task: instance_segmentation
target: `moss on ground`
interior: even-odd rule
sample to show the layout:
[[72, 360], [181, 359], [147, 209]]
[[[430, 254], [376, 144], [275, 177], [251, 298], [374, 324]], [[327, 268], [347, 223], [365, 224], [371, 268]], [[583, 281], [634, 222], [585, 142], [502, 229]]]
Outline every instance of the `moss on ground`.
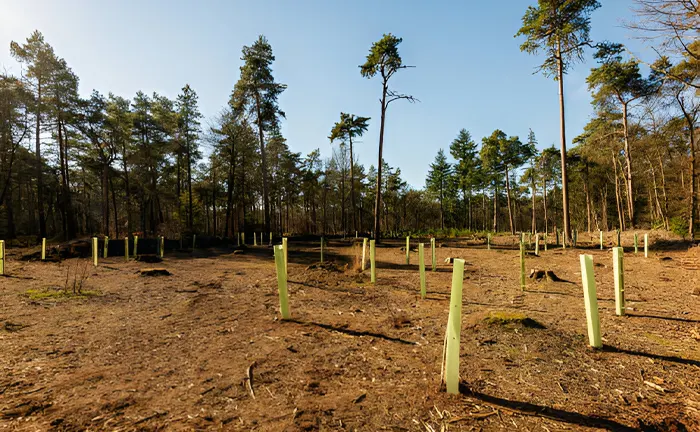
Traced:
[[44, 300], [48, 299], [55, 300], [59, 300], [82, 299], [100, 295], [99, 291], [89, 290], [83, 290], [77, 293], [61, 289], [31, 289], [26, 291], [26, 295], [32, 300]]

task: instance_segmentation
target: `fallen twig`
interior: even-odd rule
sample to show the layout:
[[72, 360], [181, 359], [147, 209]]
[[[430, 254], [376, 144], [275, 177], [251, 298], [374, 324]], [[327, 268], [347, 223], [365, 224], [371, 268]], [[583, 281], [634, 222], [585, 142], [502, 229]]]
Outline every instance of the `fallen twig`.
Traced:
[[139, 424], [150, 420], [155, 418], [164, 416], [168, 414], [168, 410], [163, 412], [156, 412], [153, 414], [149, 416], [143, 418], [135, 422], [134, 424]]
[[252, 398], [255, 399], [255, 395], [253, 385], [253, 369], [256, 364], [255, 360], [247, 369], [246, 372], [246, 380], [247, 386]]
[[645, 380], [644, 383], [650, 387], [662, 393], [666, 393], [667, 390], [656, 384]]
[[471, 413], [467, 415], [458, 417], [451, 418], [448, 422], [448, 423], [452, 423], [468, 419], [483, 419], [498, 414], [498, 410], [494, 410], [494, 411], [487, 413]]

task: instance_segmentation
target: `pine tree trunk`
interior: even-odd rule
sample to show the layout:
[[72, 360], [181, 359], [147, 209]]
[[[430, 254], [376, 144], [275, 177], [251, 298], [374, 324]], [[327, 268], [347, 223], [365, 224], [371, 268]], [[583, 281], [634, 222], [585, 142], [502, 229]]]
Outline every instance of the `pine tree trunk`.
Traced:
[[583, 181], [585, 199], [586, 201], [586, 211], [587, 211], [586, 215], [587, 219], [587, 232], [591, 233], [591, 202], [589, 184], [588, 170], [588, 166], [586, 163], [585, 169], [585, 173]]
[[493, 232], [498, 232], [498, 219], [499, 207], [498, 190], [498, 186], [497, 181], [494, 181], [494, 203], [493, 228]]
[[534, 174], [534, 166], [533, 168], [531, 178], [531, 186], [532, 194], [531, 198], [532, 204], [532, 224], [531, 231], [534, 235], [537, 231], [536, 208], [536, 184]]
[[70, 189], [70, 174], [68, 160], [69, 162], [68, 153], [68, 140], [65, 122], [62, 123], [64, 145], [63, 145], [65, 169], [65, 180], [64, 189], [66, 204], [66, 214], [67, 220], [68, 238], [75, 238], [77, 235], [76, 219], [72, 201], [72, 193]]
[[690, 139], [690, 158], [689, 162], [690, 168], [690, 190], [689, 213], [689, 228], [688, 232], [691, 239], [695, 239], [695, 226], [697, 211], [696, 205], [697, 199], [697, 181], [696, 158], [696, 147], [695, 127], [689, 121]]
[[509, 174], [508, 166], [506, 164], [505, 169], [506, 188], [507, 196], [507, 203], [509, 219], [511, 234], [515, 234], [514, 218], [513, 215], [511, 201]]
[[[127, 233], [129, 236], [132, 232], [131, 207], [131, 199], [129, 179], [129, 175], [127, 159], [127, 155], [126, 144], [123, 142], [122, 149], [123, 169], [124, 173], [125, 191], [125, 206]], [[179, 203], [179, 196], [178, 201]]]
[[349, 136], [350, 158], [350, 176], [351, 188], [350, 186], [352, 212], [353, 230], [358, 231], [357, 216], [357, 212], [355, 192], [354, 169], [353, 145], [352, 140], [352, 136]]
[[379, 141], [377, 173], [375, 197], [374, 226], [374, 237], [376, 241], [380, 241], [381, 237], [380, 229], [381, 199], [382, 163], [383, 159], [382, 155], [383, 151], [384, 133], [385, 129], [386, 105], [386, 98], [388, 89], [386, 79], [383, 83], [381, 106], [380, 131]]
[[213, 235], [216, 237], [218, 235], [217, 230], [217, 207], [216, 203], [217, 195], [217, 190], [216, 173], [215, 168], [213, 162], [211, 167], [212, 173], [212, 222]]
[[668, 202], [667, 191], [665, 178], [664, 165], [660, 154], [657, 154], [659, 162], [663, 200], [664, 201], [663, 206], [664, 222], [664, 226], [667, 231], [670, 227], [669, 219]]
[[109, 179], [110, 186], [112, 198], [112, 206], [114, 215], [114, 219], [115, 239], [120, 238], [119, 221], [118, 216], [118, 212], [116, 194], [114, 183], [113, 176], [110, 176]]
[[102, 199], [103, 233], [105, 236], [109, 236], [109, 166], [107, 163], [103, 163], [102, 176]]
[[257, 119], [258, 131], [261, 155], [261, 163], [263, 194], [264, 218], [264, 225], [266, 233], [270, 231], [270, 206], [268, 180], [268, 171], [265, 147], [261, 104], [260, 95], [256, 92], [255, 97], [256, 101]]
[[61, 205], [62, 225], [63, 235], [66, 240], [68, 240], [68, 221], [67, 223], [68, 216], [67, 207], [66, 184], [66, 163], [64, 149], [63, 150], [64, 144], [61, 123], [61, 119], [59, 114], [58, 121], [58, 131], [59, 161], [59, 165], [61, 177]]
[[42, 84], [41, 79], [38, 79], [37, 92], [36, 116], [35, 135], [35, 154], [37, 166], [37, 203], [39, 219], [39, 241], [46, 236], [46, 222], [44, 204], [43, 164], [43, 161], [41, 155], [41, 112], [42, 90]]
[[472, 199], [472, 193], [471, 186], [469, 191], [468, 206], [468, 217], [469, 219], [468, 228], [470, 231], [473, 230], [473, 220]]
[[623, 102], [622, 107], [622, 113], [624, 140], [624, 147], [626, 167], [626, 183], [627, 203], [629, 218], [630, 218], [631, 228], [635, 228], [637, 225], [637, 216], [635, 211], [632, 170], [632, 162], [630, 150], [627, 104]]
[[545, 233], [548, 233], [548, 224], [547, 203], [547, 182], [545, 177], [543, 180], [543, 203], [544, 215], [545, 229]]
[[188, 121], [189, 120], [185, 119], [185, 139], [186, 147], [187, 169], [188, 205], [189, 209], [188, 216], [188, 227], [190, 232], [193, 232], [193, 207], [192, 184], [192, 180], [191, 169], [192, 165], [191, 150], [191, 145], [189, 135], [189, 126]]
[[619, 181], [617, 167], [617, 161], [613, 152], [613, 158], [614, 172], [615, 182], [616, 202], [618, 215], [619, 229], [624, 231], [624, 220], [621, 201]]
[[563, 63], [561, 51], [561, 41], [557, 39], [557, 73], [559, 89], [560, 119], [561, 143], [561, 151], [562, 193], [562, 200], [563, 232], [564, 238], [561, 240], [569, 244], [570, 228], [570, 218], [569, 205], [568, 182], [566, 152], [565, 115], [563, 75]]
[[601, 192], [601, 201], [602, 223], [604, 232], [609, 230], [608, 217], [608, 191], [607, 186], [608, 188], [607, 182], [604, 189]]

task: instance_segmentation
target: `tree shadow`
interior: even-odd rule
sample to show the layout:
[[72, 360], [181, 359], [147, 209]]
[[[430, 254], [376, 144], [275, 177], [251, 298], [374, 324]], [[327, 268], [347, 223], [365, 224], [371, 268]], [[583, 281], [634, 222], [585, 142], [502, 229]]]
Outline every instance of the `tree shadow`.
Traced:
[[559, 295], [573, 297], [583, 297], [583, 295], [577, 295], [570, 293], [555, 291], [536, 290], [532, 289], [528, 289], [526, 288], [523, 292], [530, 293], [540, 294]]
[[297, 319], [289, 319], [284, 321], [291, 322], [305, 326], [315, 326], [326, 330], [339, 332], [345, 334], [353, 336], [368, 336], [408, 345], [416, 345], [416, 343], [403, 339], [389, 336], [384, 334], [366, 331], [353, 330], [343, 327], [335, 326], [328, 324], [318, 323], [310, 321], [304, 321]]
[[[382, 261], [375, 261], [376, 268], [379, 269], [400, 270], [404, 270], [418, 273], [419, 269], [419, 264], [410, 264], [408, 265], [400, 263], [394, 263]], [[447, 272], [452, 273], [452, 267], [440, 267], [438, 263], [435, 272], [443, 273]], [[426, 262], [425, 267], [426, 274], [433, 272], [430, 262]], [[466, 263], [467, 266], [472, 264]], [[368, 266], [369, 269], [369, 263]]]
[[608, 345], [603, 345], [602, 351], [606, 352], [615, 353], [625, 354], [643, 357], [652, 359], [657, 360], [662, 360], [675, 363], [700, 367], [700, 361], [697, 360], [687, 359], [675, 356], [668, 356], [631, 350], [626, 349]]
[[528, 402], [511, 400], [486, 394], [470, 389], [465, 383], [461, 382], [459, 386], [460, 393], [480, 400], [495, 407], [501, 407], [521, 413], [525, 415], [532, 415], [570, 424], [593, 428], [600, 428], [613, 431], [619, 431], [628, 432], [639, 431], [638, 428], [625, 425], [614, 420], [587, 415], [565, 410], [553, 408]]
[[667, 317], [654, 315], [638, 314], [631, 314], [627, 313], [626, 316], [638, 318], [644, 318], [657, 319], [673, 321], [692, 323], [700, 323], [700, 320], [689, 319], [672, 317]]

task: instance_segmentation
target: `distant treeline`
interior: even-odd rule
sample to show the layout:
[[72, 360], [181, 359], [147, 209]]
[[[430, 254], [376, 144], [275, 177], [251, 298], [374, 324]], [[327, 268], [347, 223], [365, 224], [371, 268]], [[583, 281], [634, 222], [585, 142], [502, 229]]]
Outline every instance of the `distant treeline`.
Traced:
[[627, 24], [637, 35], [653, 45], [659, 56], [646, 63], [630, 54], [621, 44], [589, 40], [590, 14], [600, 6], [596, 0], [542, 1], [526, 10], [520, 32], [523, 52], [544, 56], [542, 71], [562, 83], [568, 70], [590, 49], [598, 63], [587, 78], [596, 114], [567, 150], [561, 88], [561, 146], [539, 149], [532, 130], [525, 141], [497, 130], [477, 144], [465, 128], [458, 132], [447, 153], [439, 150], [423, 189], [409, 188], [400, 171], [383, 160], [385, 114], [393, 101], [419, 101], [390, 87], [392, 75], [407, 68], [398, 53], [401, 38], [388, 34], [373, 44], [360, 70], [362, 78], [382, 80], [378, 163], [367, 168], [356, 160], [353, 147], [373, 119], [345, 113], [330, 127], [328, 140], [334, 145], [332, 157], [322, 160], [319, 149], [305, 155], [291, 151], [278, 126], [285, 115], [276, 101], [287, 86], [276, 81], [272, 71], [274, 54], [264, 35], [243, 49], [239, 80], [231, 90], [229, 104], [203, 128], [196, 91], [186, 84], [176, 99], [140, 92], [130, 98], [95, 91], [85, 99], [78, 94], [79, 78], [37, 30], [23, 42], [11, 42], [11, 55], [22, 64], [22, 76], [0, 75], [0, 239], [28, 236], [69, 239], [85, 235], [103, 234], [115, 238], [129, 234], [178, 236], [196, 233], [232, 237], [239, 232], [332, 234], [422, 232], [433, 230], [506, 231], [601, 230], [658, 227], [693, 236], [697, 223], [698, 201], [697, 165], [700, 56], [697, 28], [700, 13], [692, 0], [637, 0], [637, 20]]

